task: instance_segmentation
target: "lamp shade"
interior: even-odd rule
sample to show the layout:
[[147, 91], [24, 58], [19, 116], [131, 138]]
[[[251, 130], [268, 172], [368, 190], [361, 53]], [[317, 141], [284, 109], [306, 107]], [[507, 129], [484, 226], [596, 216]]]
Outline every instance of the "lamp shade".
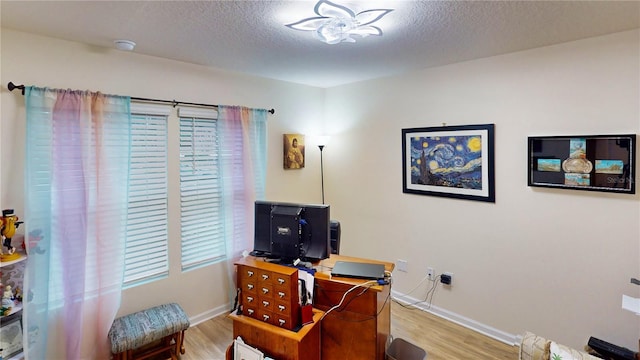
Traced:
[[330, 140], [330, 136], [326, 135], [322, 135], [324, 136], [318, 136], [316, 141], [318, 146], [323, 146], [327, 145]]

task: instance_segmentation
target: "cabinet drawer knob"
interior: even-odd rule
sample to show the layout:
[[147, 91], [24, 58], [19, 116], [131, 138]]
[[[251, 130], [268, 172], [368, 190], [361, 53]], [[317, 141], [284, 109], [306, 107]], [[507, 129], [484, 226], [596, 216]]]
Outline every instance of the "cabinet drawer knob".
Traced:
[[279, 323], [281, 327], [282, 326], [287, 322], [283, 319], [279, 319]]
[[281, 311], [285, 311], [286, 307], [283, 305], [278, 305], [278, 309]]
[[270, 317], [269, 315], [264, 314], [263, 316], [263, 320], [266, 321], [268, 321]]
[[247, 300], [248, 302], [252, 302], [254, 299], [253, 297], [249, 296], [248, 295]]
[[250, 277], [252, 277], [254, 273], [253, 271], [247, 271], [247, 275]]
[[282, 298], [286, 296], [287, 295], [283, 292], [278, 292], [279, 297]]
[[263, 301], [262, 304], [263, 302], [263, 306], [267, 307], [271, 304], [267, 301]]
[[262, 290], [264, 294], [266, 294], [270, 291], [269, 290], [268, 288], [264, 288], [263, 286]]
[[262, 277], [263, 280], [267, 280], [269, 277], [269, 275], [267, 274], [263, 274]]
[[249, 309], [247, 310], [249, 315], [251, 315], [255, 312], [254, 311], [253, 309]]
[[247, 284], [247, 288], [250, 290], [254, 288], [254, 285], [252, 284]]
[[280, 283], [281, 285], [285, 283], [285, 279], [281, 278], [278, 278], [279, 285]]

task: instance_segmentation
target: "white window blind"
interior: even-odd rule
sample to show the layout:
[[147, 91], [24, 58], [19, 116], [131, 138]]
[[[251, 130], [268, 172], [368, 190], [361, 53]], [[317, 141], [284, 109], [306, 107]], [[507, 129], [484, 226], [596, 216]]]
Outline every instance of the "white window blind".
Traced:
[[[244, 171], [234, 171], [230, 174], [226, 174], [227, 178], [227, 189], [227, 197], [234, 200], [229, 204], [225, 204], [227, 213], [231, 212], [234, 220], [227, 222], [227, 226], [232, 226], [232, 232], [227, 231], [228, 237], [231, 233], [232, 238], [230, 239], [233, 244], [233, 249], [237, 251], [240, 249], [246, 249], [247, 234], [245, 230], [247, 227], [247, 218], [245, 205], [247, 193], [245, 189], [245, 184]], [[232, 132], [226, 134], [228, 141], [233, 145], [229, 147], [221, 153], [221, 161], [224, 162], [223, 167], [227, 169], [241, 169], [245, 166], [243, 163], [243, 134], [241, 130]]]
[[158, 278], [166, 277], [168, 273], [168, 231], [167, 224], [168, 214], [167, 133], [167, 121], [170, 107], [157, 105], [143, 104], [132, 104], [132, 125], [131, 162], [129, 186], [129, 201], [124, 281], [126, 286], [132, 286]]
[[219, 153], [220, 149], [216, 127], [217, 112], [211, 110], [179, 108], [180, 124], [180, 171], [182, 256], [181, 263], [184, 270], [200, 267], [225, 258], [226, 252], [225, 248], [221, 182], [221, 175], [219, 169]]

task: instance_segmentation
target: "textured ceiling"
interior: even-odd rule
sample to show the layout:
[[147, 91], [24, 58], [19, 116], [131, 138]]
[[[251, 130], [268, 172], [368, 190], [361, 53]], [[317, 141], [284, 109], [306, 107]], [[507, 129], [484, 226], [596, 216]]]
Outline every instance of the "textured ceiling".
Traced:
[[371, 36], [352, 43], [329, 45], [314, 39], [310, 33], [292, 30], [283, 25], [314, 15], [315, 1], [0, 1], [1, 27], [111, 48], [115, 39], [128, 39], [137, 42], [135, 52], [264, 77], [321, 87], [328, 87], [436, 66], [528, 49], [633, 29], [640, 27], [640, 1], [334, 1], [358, 12], [373, 8], [391, 8], [395, 9], [376, 24], [385, 31], [382, 37]]

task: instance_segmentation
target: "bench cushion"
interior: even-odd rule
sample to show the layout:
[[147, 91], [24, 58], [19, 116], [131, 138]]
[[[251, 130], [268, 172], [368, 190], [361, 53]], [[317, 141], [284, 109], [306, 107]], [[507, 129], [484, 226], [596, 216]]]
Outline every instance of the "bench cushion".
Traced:
[[158, 306], [131, 314], [115, 319], [110, 330], [108, 335], [111, 343], [111, 350], [113, 354], [117, 354], [129, 350], [135, 349], [181, 331], [188, 329], [190, 325], [189, 320], [182, 308], [177, 303], [172, 303]]

